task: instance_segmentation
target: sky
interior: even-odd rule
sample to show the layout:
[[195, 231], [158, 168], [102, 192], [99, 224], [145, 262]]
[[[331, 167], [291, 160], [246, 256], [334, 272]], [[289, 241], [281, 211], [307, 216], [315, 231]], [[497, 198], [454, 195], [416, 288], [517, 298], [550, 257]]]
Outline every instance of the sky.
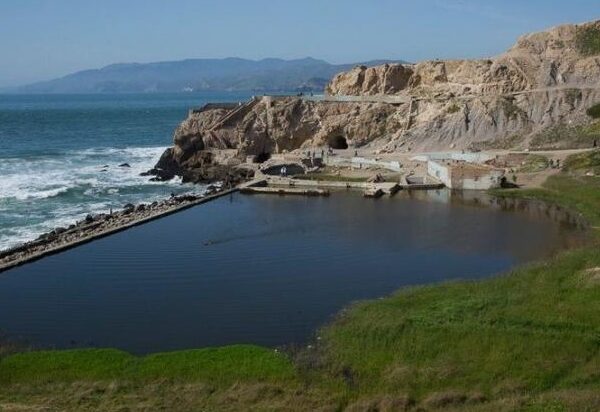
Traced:
[[401, 59], [415, 62], [426, 59], [487, 57], [500, 53], [512, 45], [519, 35], [565, 23], [577, 23], [600, 18], [600, 0], [422, 0], [143, 0], [0, 0], [0, 87], [8, 87], [58, 77], [80, 70], [101, 67], [112, 63], [145, 62], [201, 58], [239, 57], [257, 59], [268, 57], [291, 58], [311, 57], [324, 59], [333, 63], [348, 63], [378, 59]]

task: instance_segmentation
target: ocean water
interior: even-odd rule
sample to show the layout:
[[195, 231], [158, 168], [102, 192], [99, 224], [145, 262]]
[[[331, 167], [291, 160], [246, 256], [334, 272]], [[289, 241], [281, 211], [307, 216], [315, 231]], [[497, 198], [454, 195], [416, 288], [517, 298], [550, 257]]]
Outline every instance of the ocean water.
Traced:
[[[182, 185], [180, 181], [152, 182], [138, 174], [153, 167], [164, 150], [171, 145], [173, 129], [186, 117], [188, 109], [208, 102], [239, 101], [247, 99], [250, 95], [235, 93], [205, 94], [189, 93], [184, 94], [74, 95], [0, 95], [0, 250], [28, 241], [53, 228], [70, 224], [86, 215], [120, 208], [127, 203], [149, 202], [166, 197], [170, 194], [202, 190], [196, 185]], [[125, 162], [132, 167], [118, 167]]]

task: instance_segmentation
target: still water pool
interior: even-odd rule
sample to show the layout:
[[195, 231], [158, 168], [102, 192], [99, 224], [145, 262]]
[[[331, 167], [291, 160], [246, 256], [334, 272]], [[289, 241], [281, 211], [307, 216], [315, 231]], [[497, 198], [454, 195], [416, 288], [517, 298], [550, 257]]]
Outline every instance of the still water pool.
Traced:
[[79, 247], [0, 274], [0, 329], [8, 336], [34, 346], [63, 348], [76, 347], [115, 347], [136, 353], [238, 343], [252, 343], [271, 346], [305, 342], [341, 308], [356, 300], [381, 297], [401, 287], [457, 279], [477, 279], [497, 274], [524, 262], [539, 259], [578, 242], [582, 234], [563, 212], [542, 205], [501, 201], [478, 195], [458, 195], [443, 191], [400, 193], [391, 198], [364, 199], [356, 192], [338, 192], [327, 198], [283, 197], [264, 195], [232, 195]]

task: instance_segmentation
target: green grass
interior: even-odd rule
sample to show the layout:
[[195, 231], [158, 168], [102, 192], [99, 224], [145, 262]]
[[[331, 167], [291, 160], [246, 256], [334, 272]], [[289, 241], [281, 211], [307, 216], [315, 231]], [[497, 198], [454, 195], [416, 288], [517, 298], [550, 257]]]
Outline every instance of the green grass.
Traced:
[[[284, 355], [270, 349], [244, 345], [176, 352], [137, 357], [115, 350], [81, 350], [28, 352], [0, 357], [0, 409], [103, 410], [325, 410], [387, 410], [416, 409], [556, 411], [569, 410], [594, 411], [600, 409], [600, 268], [600, 236], [592, 236], [589, 246], [560, 254], [546, 261], [521, 267], [508, 274], [483, 281], [453, 282], [402, 290], [386, 298], [354, 304], [318, 333], [320, 338], [313, 346]], [[600, 178], [581, 176], [582, 160], [573, 156], [564, 165], [569, 171], [550, 177], [542, 189], [498, 191], [499, 196], [539, 199], [569, 208], [585, 217], [592, 226], [600, 227]]]
[[510, 197], [527, 198], [545, 201], [545, 202], [557, 204], [571, 210], [578, 211], [593, 227], [600, 227], [600, 188], [600, 178], [596, 177], [576, 176], [571, 176], [564, 174], [550, 176], [544, 184], [542, 189], [537, 189], [495, 190], [491, 192], [497, 196]]
[[576, 35], [576, 45], [578, 50], [582, 55], [587, 56], [594, 56], [600, 54], [600, 27], [596, 26], [587, 26], [587, 27], [579, 29]]
[[144, 357], [137, 357], [122, 351], [111, 349], [85, 349], [23, 352], [0, 360], [0, 385], [6, 385], [22, 383], [37, 383], [42, 384], [55, 381], [103, 380], [124, 379], [131, 381], [149, 381], [159, 379], [169, 379], [187, 381], [209, 381], [214, 384], [225, 385], [241, 380], [271, 381], [289, 380], [295, 377], [294, 368], [287, 357], [270, 349], [247, 345], [231, 346], [152, 354]]
[[519, 168], [519, 171], [525, 173], [533, 173], [543, 171], [549, 167], [549, 161], [547, 157], [541, 155], [531, 154], [527, 156], [524, 164]]
[[571, 157], [567, 158], [563, 166], [563, 170], [570, 173], [580, 174], [584, 174], [591, 172], [596, 175], [600, 175], [600, 149], [589, 152], [586, 152], [570, 156]]
[[466, 394], [476, 391], [482, 392], [489, 398], [515, 387], [520, 391], [539, 392], [559, 387], [570, 388], [575, 382], [600, 388], [597, 371], [600, 327], [600, 289], [585, 286], [580, 274], [587, 266], [600, 266], [600, 251], [585, 250], [571, 253], [544, 264], [518, 270], [509, 275], [485, 282], [464, 282], [404, 290], [385, 300], [357, 304], [343, 319], [324, 331], [328, 368], [332, 371], [350, 370], [359, 391], [365, 393], [402, 393], [419, 400], [436, 392], [456, 391]]

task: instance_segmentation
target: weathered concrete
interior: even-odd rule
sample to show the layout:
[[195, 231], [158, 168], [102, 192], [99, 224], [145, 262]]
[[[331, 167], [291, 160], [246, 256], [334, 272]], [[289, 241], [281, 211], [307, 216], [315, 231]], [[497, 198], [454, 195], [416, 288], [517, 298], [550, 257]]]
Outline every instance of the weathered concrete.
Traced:
[[439, 161], [430, 160], [427, 162], [429, 175], [438, 179], [450, 189], [469, 190], [486, 190], [500, 187], [504, 176], [504, 171], [488, 166], [453, 160]]
[[397, 172], [401, 171], [402, 167], [401, 163], [398, 161], [384, 161], [356, 156], [349, 158], [334, 156], [326, 156], [323, 159], [323, 164], [330, 166], [348, 166], [356, 168], [377, 167]]
[[327, 190], [314, 188], [308, 189], [302, 189], [290, 187], [247, 187], [240, 189], [240, 193], [251, 194], [266, 194], [289, 195], [319, 196], [329, 196], [330, 192]]
[[382, 190], [385, 194], [393, 194], [400, 190], [412, 188], [413, 185], [403, 185], [396, 182], [382, 182], [376, 183], [370, 182], [340, 181], [313, 180], [295, 179], [279, 177], [269, 177], [267, 180], [269, 186], [274, 187], [294, 187], [317, 188], [346, 189], [368, 190], [375, 187]]

